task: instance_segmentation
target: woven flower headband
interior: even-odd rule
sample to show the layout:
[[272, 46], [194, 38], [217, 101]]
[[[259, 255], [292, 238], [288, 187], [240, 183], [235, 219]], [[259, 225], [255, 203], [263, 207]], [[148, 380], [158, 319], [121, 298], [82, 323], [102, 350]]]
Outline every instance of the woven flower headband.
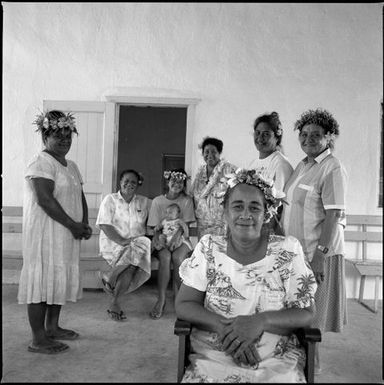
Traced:
[[173, 179], [183, 181], [190, 178], [185, 174], [186, 173], [175, 171], [164, 171], [164, 178], [167, 180]]
[[38, 115], [33, 123], [38, 127], [36, 131], [41, 131], [42, 133], [46, 133], [50, 131], [56, 131], [65, 128], [69, 128], [73, 133], [78, 133], [75, 126], [75, 119], [73, 115], [69, 113], [64, 116], [57, 119], [49, 119], [48, 116], [49, 112], [45, 112]]
[[277, 191], [274, 185], [274, 181], [266, 178], [255, 170], [253, 169], [249, 170], [240, 168], [238, 168], [235, 172], [230, 174], [226, 174], [222, 180], [223, 182], [227, 184], [227, 191], [229, 188], [233, 188], [237, 185], [243, 183], [250, 185], [256, 186], [262, 191], [267, 202], [267, 210], [265, 216], [265, 223], [269, 222], [271, 218], [277, 214], [277, 209], [281, 206], [282, 202], [288, 203], [283, 200], [285, 194], [281, 191]]

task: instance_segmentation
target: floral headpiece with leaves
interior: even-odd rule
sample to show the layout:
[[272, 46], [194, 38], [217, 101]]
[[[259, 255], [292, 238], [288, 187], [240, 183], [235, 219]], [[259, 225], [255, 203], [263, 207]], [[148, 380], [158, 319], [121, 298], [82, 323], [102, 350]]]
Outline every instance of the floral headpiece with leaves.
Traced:
[[277, 209], [281, 206], [282, 202], [288, 203], [282, 199], [286, 196], [282, 191], [278, 191], [274, 186], [274, 181], [267, 178], [253, 169], [249, 170], [241, 168], [239, 168], [233, 173], [227, 174], [222, 178], [222, 182], [226, 183], [227, 187], [226, 191], [223, 195], [230, 189], [234, 187], [239, 184], [246, 184], [255, 186], [259, 188], [263, 193], [267, 203], [267, 208], [264, 221], [267, 223], [271, 220], [271, 218], [277, 214]]
[[189, 175], [188, 177], [185, 173], [178, 171], [164, 171], [164, 178], [167, 180], [173, 179], [181, 181], [186, 181], [184, 180], [189, 179]]
[[39, 131], [46, 134], [60, 130], [64, 128], [69, 128], [73, 132], [77, 134], [78, 133], [76, 129], [75, 122], [75, 118], [71, 112], [62, 117], [55, 119], [49, 118], [50, 111], [46, 112], [42, 112], [41, 114], [37, 115], [35, 121], [32, 123], [37, 125], [37, 130], [35, 131]]

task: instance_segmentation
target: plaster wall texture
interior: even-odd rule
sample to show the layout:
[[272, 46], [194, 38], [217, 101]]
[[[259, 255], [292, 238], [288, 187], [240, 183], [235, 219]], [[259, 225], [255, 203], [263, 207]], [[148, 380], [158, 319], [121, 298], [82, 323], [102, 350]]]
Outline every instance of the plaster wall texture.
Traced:
[[380, 102], [382, 98], [382, 3], [329, 4], [243, 3], [3, 3], [3, 206], [22, 206], [23, 173], [26, 163], [41, 147], [41, 140], [31, 123], [44, 100], [71, 100], [104, 101], [112, 88], [127, 96], [183, 96], [200, 98], [201, 102], [197, 105], [192, 143], [192, 170], [193, 177], [202, 160], [198, 145], [205, 135], [217, 136], [224, 141], [223, 157], [235, 164], [244, 166], [257, 156], [252, 136], [254, 118], [265, 112], [278, 111], [284, 128], [283, 147], [294, 167], [304, 156], [292, 127], [301, 113], [310, 108], [322, 107], [330, 111], [339, 122], [341, 134], [336, 143], [335, 154], [346, 167], [349, 177], [347, 201], [349, 214], [381, 214], [381, 209], [377, 208], [380, 152]]

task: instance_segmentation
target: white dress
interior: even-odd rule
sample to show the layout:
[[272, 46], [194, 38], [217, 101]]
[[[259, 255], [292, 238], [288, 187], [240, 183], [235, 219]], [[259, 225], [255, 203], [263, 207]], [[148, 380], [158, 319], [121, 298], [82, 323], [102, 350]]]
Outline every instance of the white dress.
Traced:
[[254, 169], [261, 174], [267, 178], [275, 181], [274, 187], [279, 191], [283, 191], [286, 184], [293, 172], [293, 168], [290, 163], [287, 157], [280, 152], [281, 151], [276, 150], [271, 154], [267, 157], [263, 159], [255, 159], [248, 165], [248, 169]]
[[[227, 241], [224, 236], [205, 235], [196, 246], [192, 256], [183, 262], [179, 271], [184, 284], [205, 293], [204, 308], [228, 318], [244, 315], [250, 315], [266, 311], [277, 311], [290, 308], [304, 308], [314, 304], [314, 296], [317, 286], [313, 273], [306, 261], [300, 244], [296, 238], [270, 235], [266, 255], [262, 260], [246, 265], [241, 264], [226, 255]], [[293, 382], [305, 382], [304, 372], [305, 354], [295, 335], [285, 336], [265, 332], [255, 346], [262, 360], [257, 367], [236, 365], [231, 356], [226, 356], [216, 333], [200, 330], [193, 326], [191, 336], [192, 352], [189, 357], [191, 364], [186, 370], [182, 382], [278, 382], [282, 383]]]
[[49, 304], [63, 305], [67, 300], [75, 302], [82, 294], [79, 272], [80, 240], [75, 240], [70, 230], [48, 216], [37, 203], [36, 196], [32, 189], [31, 178], [43, 178], [53, 180], [55, 185], [53, 195], [67, 214], [76, 222], [81, 222], [83, 217], [82, 198], [82, 179], [78, 168], [74, 162], [67, 160], [67, 166], [64, 166], [53, 157], [44, 151], [34, 157], [28, 165], [25, 173], [26, 183], [24, 194], [23, 215], [23, 265], [19, 283], [18, 300], [19, 304], [26, 304], [45, 302]]

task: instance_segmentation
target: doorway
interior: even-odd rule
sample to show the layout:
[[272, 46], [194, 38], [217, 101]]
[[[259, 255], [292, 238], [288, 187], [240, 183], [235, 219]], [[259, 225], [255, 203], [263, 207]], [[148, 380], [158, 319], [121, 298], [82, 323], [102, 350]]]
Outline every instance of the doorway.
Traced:
[[138, 193], [151, 199], [164, 192], [163, 177], [163, 171], [174, 168], [185, 168], [185, 156], [187, 113], [187, 107], [170, 107], [138, 106], [119, 104], [118, 135], [117, 172], [116, 179], [116, 192], [119, 187], [119, 175], [125, 169], [134, 169], [143, 174], [144, 184], [139, 188]]

